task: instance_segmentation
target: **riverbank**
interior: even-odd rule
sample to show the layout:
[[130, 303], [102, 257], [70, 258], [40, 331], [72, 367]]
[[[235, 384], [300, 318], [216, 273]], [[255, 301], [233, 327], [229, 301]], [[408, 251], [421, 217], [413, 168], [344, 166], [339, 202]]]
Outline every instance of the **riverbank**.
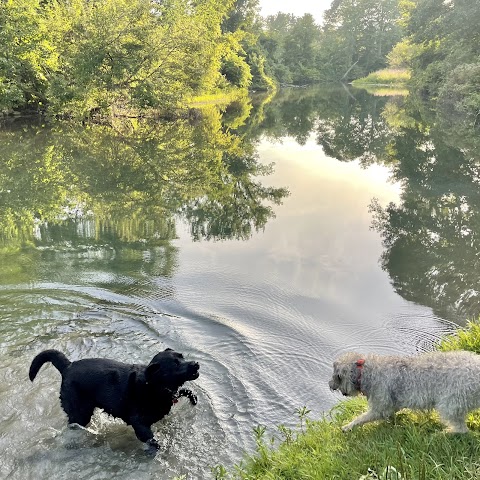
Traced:
[[[268, 440], [265, 430], [259, 427], [254, 431], [257, 443], [257, 451], [248, 457], [229, 474], [221, 465], [214, 469], [215, 479], [268, 480], [336, 479], [423, 480], [469, 480], [480, 477], [480, 412], [473, 412], [468, 416], [467, 423], [472, 432], [464, 435], [445, 434], [436, 412], [416, 412], [405, 410], [397, 413], [393, 422], [376, 422], [363, 426], [345, 434], [340, 428], [366, 409], [366, 400], [360, 397], [341, 402], [320, 420], [309, 420], [305, 409], [298, 411], [299, 421], [297, 431], [292, 431], [280, 426], [275, 436]], [[463, 349], [480, 353], [480, 323], [476, 322], [446, 338], [437, 346], [441, 351]]]
[[352, 81], [352, 85], [356, 87], [363, 87], [368, 85], [396, 87], [404, 87], [410, 78], [410, 71], [406, 69], [398, 69], [388, 68], [370, 73], [368, 76], [361, 78]]
[[233, 88], [223, 90], [219, 90], [208, 94], [192, 96], [185, 99], [185, 105], [190, 108], [199, 108], [208, 105], [213, 105], [221, 107], [224, 107], [232, 103], [240, 100], [247, 99], [249, 95], [249, 91], [247, 89]]

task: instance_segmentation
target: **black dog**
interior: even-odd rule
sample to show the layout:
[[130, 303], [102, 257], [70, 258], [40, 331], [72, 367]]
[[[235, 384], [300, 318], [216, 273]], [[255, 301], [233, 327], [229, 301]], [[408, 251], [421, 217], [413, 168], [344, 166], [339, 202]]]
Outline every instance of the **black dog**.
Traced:
[[108, 359], [93, 358], [70, 362], [62, 352], [55, 350], [44, 350], [33, 359], [29, 372], [29, 377], [32, 382], [43, 364], [50, 362], [58, 369], [62, 376], [60, 395], [61, 404], [68, 417], [69, 423], [87, 426], [96, 406], [112, 416], [120, 418], [133, 427], [138, 439], [155, 449], [159, 448], [150, 426], [168, 414], [173, 404], [182, 396], [188, 397], [194, 406], [197, 402], [196, 396], [188, 389], [178, 389], [185, 382], [199, 377], [199, 363], [191, 361], [185, 361], [183, 355], [168, 348], [157, 354], [148, 365], [136, 364], [127, 364]]

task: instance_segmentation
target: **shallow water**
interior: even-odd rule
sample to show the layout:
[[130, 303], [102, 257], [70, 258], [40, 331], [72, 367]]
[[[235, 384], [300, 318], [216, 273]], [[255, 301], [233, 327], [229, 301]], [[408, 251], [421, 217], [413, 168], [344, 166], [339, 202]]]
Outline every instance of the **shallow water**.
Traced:
[[[375, 196], [381, 205], [400, 199], [401, 186], [390, 180], [390, 169], [375, 164], [364, 169], [357, 160], [347, 163], [329, 158], [311, 136], [303, 145], [286, 136], [279, 142], [263, 138], [255, 145], [260, 164], [274, 163], [274, 173], [260, 180], [264, 186], [287, 187], [291, 193], [273, 208], [275, 216], [247, 240], [227, 239], [192, 241], [191, 226], [180, 214], [176, 218], [176, 235], [167, 244], [132, 248], [87, 241], [98, 236], [97, 225], [87, 220], [78, 223], [76, 233], [66, 242], [53, 241], [15, 252], [5, 265], [0, 290], [0, 451], [0, 477], [12, 479], [129, 479], [170, 478], [183, 475], [190, 479], [210, 478], [210, 467], [220, 462], [229, 467], [254, 447], [252, 428], [264, 424], [272, 435], [279, 424], [297, 425], [296, 409], [307, 406], [311, 418], [318, 418], [340, 399], [327, 389], [333, 358], [350, 348], [362, 352], [413, 353], [429, 349], [454, 324], [435, 315], [430, 308], [404, 299], [395, 292], [388, 275], [379, 264], [382, 248], [380, 234], [370, 228], [372, 217], [368, 207]], [[88, 430], [69, 430], [58, 400], [60, 376], [52, 366], [44, 367], [33, 384], [28, 381], [28, 367], [33, 356], [45, 348], [59, 348], [72, 360], [88, 357], [110, 357], [124, 362], [147, 363], [156, 352], [170, 346], [201, 364], [200, 378], [188, 386], [199, 396], [195, 408], [182, 399], [167, 418], [156, 424], [156, 437], [163, 448], [153, 460], [147, 455], [130, 427], [97, 411]]]

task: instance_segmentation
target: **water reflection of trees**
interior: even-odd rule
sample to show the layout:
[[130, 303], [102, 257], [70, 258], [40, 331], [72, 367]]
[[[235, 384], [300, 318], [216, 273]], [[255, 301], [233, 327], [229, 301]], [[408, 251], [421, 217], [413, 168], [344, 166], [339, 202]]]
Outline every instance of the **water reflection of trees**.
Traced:
[[[129, 121], [112, 126], [90, 125], [83, 127], [57, 126], [53, 128], [30, 124], [0, 130], [4, 167], [0, 174], [0, 238], [4, 251], [28, 245], [58, 245], [67, 242], [71, 245], [104, 244], [116, 247], [137, 245], [142, 248], [161, 245], [176, 237], [174, 217], [180, 213], [192, 221], [193, 238], [245, 238], [254, 231], [263, 228], [273, 212], [268, 202], [278, 203], [287, 194], [287, 190], [263, 187], [256, 177], [268, 173], [255, 156], [251, 143], [225, 130], [222, 126], [220, 113], [214, 108], [205, 110], [203, 117], [193, 125], [188, 120], [164, 123]], [[218, 226], [200, 228], [201, 224]]]
[[[262, 135], [270, 139], [295, 138], [301, 145], [311, 138], [322, 146], [327, 154], [342, 161], [380, 162], [392, 165], [393, 177], [405, 186], [400, 201], [385, 208], [373, 203], [374, 225], [382, 234], [385, 248], [381, 261], [398, 293], [407, 299], [431, 306], [443, 316], [473, 316], [480, 313], [480, 283], [478, 273], [480, 265], [480, 164], [478, 136], [442, 117], [434, 126], [428, 122], [428, 110], [396, 98], [375, 97], [356, 91], [313, 88], [282, 91], [271, 103], [258, 98], [250, 104], [237, 104], [227, 108], [223, 117], [216, 109], [206, 110], [203, 119], [194, 126], [187, 121], [162, 124], [127, 122], [114, 128], [99, 125], [73, 129], [67, 127], [51, 129], [38, 125], [0, 131], [3, 165], [0, 175], [0, 241], [4, 251], [30, 245], [69, 245], [77, 249], [101, 245], [124, 252], [124, 262], [141, 262], [145, 249], [157, 252], [150, 268], [164, 276], [170, 275], [177, 259], [171, 240], [177, 236], [174, 218], [179, 215], [188, 222], [193, 239], [244, 239], [265, 226], [273, 214], [272, 205], [281, 202], [288, 191], [262, 186], [261, 177], [269, 171], [255, 157], [255, 144]], [[0, 270], [22, 274], [37, 262], [22, 263], [18, 256], [5, 256]]]
[[317, 129], [317, 141], [323, 148], [327, 155], [342, 161], [349, 161], [358, 159], [364, 166], [383, 159], [388, 141], [390, 137], [390, 130], [382, 117], [382, 113], [388, 101], [386, 97], [376, 97], [359, 90], [354, 90], [354, 95], [343, 95], [343, 106], [335, 111], [334, 115], [331, 114], [320, 119]]
[[429, 121], [431, 111], [428, 106], [400, 97], [377, 97], [354, 90], [350, 92], [331, 89], [312, 89], [299, 96], [298, 91], [285, 93], [265, 108], [265, 120], [262, 124], [263, 133], [273, 138], [291, 136], [301, 143], [312, 137], [322, 146], [326, 154], [342, 161], [358, 160], [365, 166], [373, 162], [389, 164], [393, 172], [393, 180], [401, 182], [404, 187], [400, 202], [384, 208], [373, 201], [374, 225], [382, 235], [385, 249], [381, 259], [383, 268], [389, 273], [396, 291], [405, 298], [434, 308], [440, 315], [452, 318], [474, 317], [480, 313], [480, 236], [480, 164], [478, 135], [471, 129], [466, 131], [463, 124], [452, 123], [451, 119], [442, 117], [436, 126]]
[[230, 178], [225, 188], [218, 190], [216, 195], [196, 199], [186, 204], [183, 210], [183, 215], [189, 220], [193, 239], [225, 239], [229, 238], [244, 239], [249, 238], [254, 230], [262, 229], [273, 215], [273, 208], [264, 201], [279, 204], [288, 192], [283, 188], [264, 187], [259, 181], [253, 181], [251, 177], [270, 173], [272, 167], [259, 165], [253, 154], [242, 157], [227, 154], [223, 157], [226, 168], [226, 173]]
[[315, 138], [317, 143], [322, 146], [327, 155], [342, 161], [360, 160], [364, 165], [382, 159], [391, 132], [382, 116], [383, 111], [388, 100], [384, 97], [374, 97], [361, 90], [349, 91], [339, 87], [318, 88], [289, 90], [283, 91], [265, 108], [265, 117], [259, 130], [269, 138], [280, 139], [288, 135], [302, 145], [309, 139]]
[[[450, 133], [417, 120], [416, 125], [398, 130], [392, 137], [389, 153], [394, 169], [394, 178], [405, 186], [399, 205], [391, 204], [385, 209], [374, 203], [375, 227], [382, 233], [385, 250], [382, 256], [382, 265], [389, 273], [395, 288], [404, 298], [431, 306], [443, 316], [458, 317], [472, 317], [480, 314], [480, 237], [480, 158], [474, 149], [446, 143], [453, 138]], [[407, 117], [411, 119], [417, 115], [411, 112]]]

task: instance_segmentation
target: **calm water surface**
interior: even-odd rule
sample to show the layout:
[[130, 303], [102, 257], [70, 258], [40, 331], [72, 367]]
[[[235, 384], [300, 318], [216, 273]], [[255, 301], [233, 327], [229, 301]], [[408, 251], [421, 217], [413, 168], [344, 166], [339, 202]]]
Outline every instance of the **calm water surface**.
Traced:
[[[134, 129], [120, 138], [103, 129], [71, 133], [39, 126], [7, 127], [1, 136], [6, 154], [0, 196], [4, 206], [0, 292], [1, 361], [0, 366], [0, 477], [12, 479], [84, 479], [211, 478], [210, 467], [219, 463], [230, 466], [254, 447], [252, 428], [262, 423], [274, 436], [277, 424], [296, 426], [296, 409], [306, 405], [316, 419], [340, 400], [327, 387], [333, 358], [346, 350], [389, 353], [414, 353], [426, 350], [457, 321], [467, 316], [456, 298], [429, 294], [430, 283], [422, 288], [422, 300], [407, 293], [412, 268], [401, 277], [388, 253], [399, 244], [385, 243], [387, 225], [372, 230], [373, 210], [385, 212], [390, 202], [403, 206], [408, 185], [398, 174], [398, 165], [379, 160], [381, 146], [391, 141], [391, 127], [376, 112], [385, 107], [386, 100], [371, 99], [365, 104], [338, 93], [334, 104], [325, 109], [327, 94], [276, 99], [264, 108], [264, 117], [255, 124], [256, 103], [247, 119], [237, 117], [235, 108], [220, 121], [214, 114], [202, 125], [165, 126], [159, 134]], [[71, 359], [100, 356], [127, 362], [148, 362], [154, 354], [168, 346], [201, 363], [201, 376], [189, 386], [200, 398], [196, 408], [182, 401], [155, 427], [161, 450], [154, 460], [146, 455], [131, 428], [97, 411], [88, 431], [70, 431], [58, 399], [60, 376], [52, 366], [44, 367], [32, 385], [27, 378], [32, 356], [46, 348], [59, 348]], [[216, 157], [219, 142], [199, 147], [212, 130], [226, 142], [226, 133], [244, 143], [243, 150], [232, 144]], [[340, 136], [349, 124], [360, 128], [357, 140]], [[366, 135], [374, 122], [376, 137]], [[264, 175], [266, 166], [273, 164], [271, 175]], [[182, 138], [172, 140], [176, 130]]]

